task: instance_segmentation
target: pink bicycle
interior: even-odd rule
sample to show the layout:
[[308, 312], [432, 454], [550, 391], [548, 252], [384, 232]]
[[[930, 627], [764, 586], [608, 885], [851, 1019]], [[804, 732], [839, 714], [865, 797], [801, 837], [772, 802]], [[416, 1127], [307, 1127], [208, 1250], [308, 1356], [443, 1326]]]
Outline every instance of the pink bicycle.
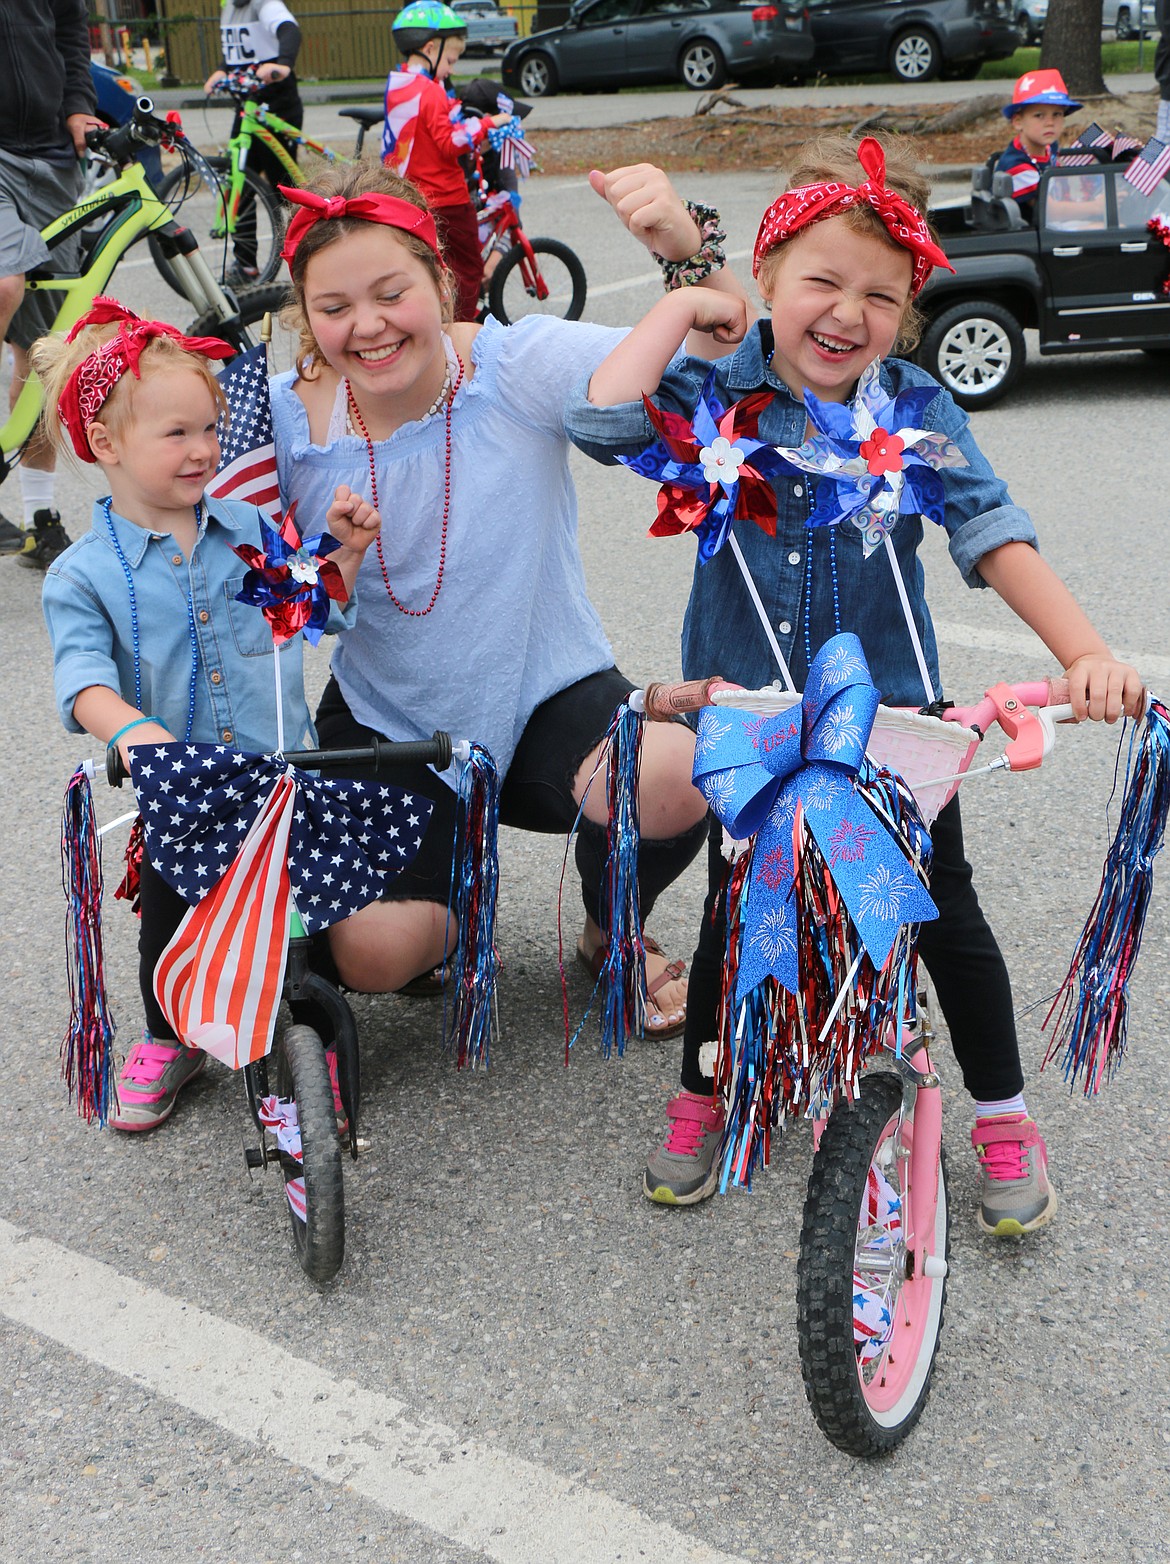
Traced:
[[[863, 1037], [856, 1055], [870, 1063], [853, 1096], [809, 1092], [807, 1112], [814, 1117], [814, 1158], [804, 1206], [797, 1280], [798, 1347], [805, 1390], [814, 1418], [831, 1443], [849, 1454], [871, 1457], [891, 1451], [909, 1434], [925, 1406], [940, 1340], [946, 1296], [950, 1229], [940, 1081], [931, 1064], [932, 1026], [924, 992], [905, 1006], [899, 1047], [889, 1032]], [[873, 761], [900, 773], [929, 823], [966, 777], [1001, 769], [1017, 771], [1037, 768], [1052, 748], [1055, 723], [1072, 719], [1066, 684], [1064, 680], [993, 686], [975, 706], [942, 708], [937, 715], [880, 708], [866, 750]], [[777, 686], [755, 692], [710, 680], [682, 685], [653, 685], [630, 702], [655, 721], [710, 706], [731, 707], [766, 716], [782, 713], [801, 699]], [[996, 725], [1009, 739], [1004, 752], [987, 764], [973, 766], [983, 738]], [[742, 1153], [730, 1131], [724, 1147], [724, 1188]], [[792, 1037], [791, 1051], [798, 1054], [802, 1040]]]

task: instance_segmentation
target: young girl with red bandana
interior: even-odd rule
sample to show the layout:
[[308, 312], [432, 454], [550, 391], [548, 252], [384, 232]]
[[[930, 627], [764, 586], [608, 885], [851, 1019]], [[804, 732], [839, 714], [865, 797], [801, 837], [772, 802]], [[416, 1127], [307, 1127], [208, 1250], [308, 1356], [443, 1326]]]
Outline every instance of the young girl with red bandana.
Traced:
[[[914, 299], [935, 265], [948, 265], [922, 216], [929, 190], [909, 161], [868, 138], [860, 144], [830, 139], [804, 149], [786, 192], [764, 213], [752, 265], [769, 317], [750, 324], [747, 300], [708, 241], [691, 262], [667, 267], [667, 294], [596, 370], [567, 416], [578, 446], [602, 461], [643, 450], [657, 438], [640, 398], [690, 419], [713, 357], [679, 354], [688, 332], [705, 332], [717, 344], [739, 344], [715, 366], [715, 391], [726, 408], [756, 391], [772, 393], [758, 420], [758, 439], [776, 447], [798, 448], [806, 437], [805, 389], [827, 402], [850, 403], [863, 370], [878, 359], [881, 388], [888, 397], [917, 386], [934, 389], [919, 423], [954, 442], [967, 464], [944, 469], [946, 529], [952, 558], [971, 587], [991, 586], [1044, 641], [1067, 673], [1075, 715], [1110, 721], [1139, 712], [1143, 686], [1135, 670], [1117, 661], [1037, 550], [1035, 529], [975, 444], [966, 416], [925, 371], [891, 354], [915, 341]], [[1056, 1207], [1043, 1140], [1027, 1112], [1007, 968], [973, 890], [956, 797], [938, 814], [930, 890], [940, 917], [921, 926], [918, 948], [934, 983], [977, 1118], [972, 1138], [981, 1162], [979, 1221], [985, 1231], [1004, 1236], [1031, 1231], [1048, 1221]], [[890, 706], [921, 706], [924, 684], [895, 592], [864, 558], [863, 537], [855, 526], [812, 527], [810, 480], [798, 472], [773, 479], [778, 511], [775, 536], [749, 521], [733, 523], [734, 538], [798, 689], [819, 646], [840, 630], [859, 635], [874, 683]], [[668, 1105], [669, 1131], [645, 1169], [644, 1193], [661, 1204], [693, 1204], [715, 1189], [724, 1110], [714, 1094], [712, 1074], [726, 924], [720, 826], [709, 839], [710, 889], [690, 982], [681, 1089]], [[719, 676], [758, 689], [777, 677], [776, 659], [731, 548], [697, 564], [681, 640], [684, 678]], [[923, 537], [922, 518], [903, 516], [891, 536], [936, 698], [941, 697], [936, 648], [917, 551]], [[690, 219], [678, 201], [661, 204], [655, 220], [673, 239]], [[592, 180], [622, 215], [627, 169]]]
[[[87, 731], [104, 745], [117, 745], [127, 763], [131, 747], [183, 739], [265, 753], [276, 748], [271, 629], [257, 609], [235, 600], [247, 570], [236, 544], [264, 544], [262, 518], [254, 505], [204, 495], [220, 461], [216, 426], [227, 405], [209, 361], [230, 357], [233, 349], [217, 339], [185, 337], [171, 325], [141, 319], [112, 299], [101, 298], [66, 338], [45, 337], [33, 348], [33, 364], [60, 419], [45, 422], [48, 435], [82, 461], [102, 467], [110, 494], [95, 503], [91, 530], [61, 554], [47, 573], [42, 601], [54, 657], [54, 684], [59, 713], [67, 731]], [[154, 968], [188, 907], [143, 854], [141, 870], [140, 986], [148, 1029], [124, 1060], [109, 1124], [123, 1131], [149, 1131], [170, 1117], [179, 1091], [203, 1070], [207, 1055], [178, 1042], [154, 992]], [[351, 599], [359, 563], [379, 528], [378, 514], [366, 501], [339, 487], [327, 512], [328, 527], [341, 546], [331, 554]], [[313, 733], [302, 681], [302, 638], [297, 634], [280, 650], [284, 731], [290, 750]], [[353, 622], [353, 609], [332, 606], [327, 631]]]

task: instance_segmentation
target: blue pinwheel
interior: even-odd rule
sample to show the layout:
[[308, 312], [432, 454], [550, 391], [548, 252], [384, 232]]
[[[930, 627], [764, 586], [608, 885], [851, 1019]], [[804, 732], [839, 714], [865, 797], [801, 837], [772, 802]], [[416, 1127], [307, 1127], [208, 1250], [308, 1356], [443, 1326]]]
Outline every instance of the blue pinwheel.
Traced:
[[303, 541], [295, 524], [296, 502], [274, 523], [262, 517], [268, 545], [267, 554], [249, 544], [237, 545], [234, 550], [249, 567], [242, 588], [236, 595], [239, 601], [260, 608], [270, 625], [276, 647], [301, 632], [316, 646], [328, 623], [331, 599], [344, 603], [349, 595], [339, 569], [327, 556], [341, 545], [329, 534], [325, 532]]
[[737, 1002], [770, 975], [792, 994], [799, 991], [794, 841], [801, 818], [815, 839], [874, 967], [881, 970], [903, 925], [935, 919], [938, 911], [888, 824], [855, 785], [868, 766], [865, 750], [879, 702], [858, 637], [841, 633], [824, 644], [813, 660], [801, 704], [768, 719], [725, 708], [705, 708], [699, 722], [693, 781], [732, 837], [755, 835], [749, 891], [742, 917], [742, 944], [737, 981]]
[[617, 459], [639, 475], [662, 482], [658, 497], [658, 517], [649, 530], [655, 536], [695, 532], [700, 562], [706, 563], [725, 545], [735, 519], [751, 519], [770, 536], [776, 535], [777, 501], [771, 480], [777, 474], [794, 471], [783, 451], [758, 439], [758, 415], [773, 397], [771, 392], [756, 392], [726, 408], [716, 393], [714, 369], [705, 380], [692, 419], [656, 407], [648, 398], [643, 398], [647, 414], [660, 437], [636, 456], [621, 456]]
[[938, 386], [911, 387], [890, 399], [879, 385], [880, 360], [875, 359], [862, 374], [853, 402], [846, 404], [823, 402], [806, 389], [804, 399], [810, 421], [819, 432], [798, 448], [779, 448], [779, 454], [791, 467], [817, 476], [816, 503], [809, 519], [810, 525], [832, 526], [848, 520], [861, 532], [866, 558], [891, 533], [900, 515], [919, 515], [941, 526], [944, 522], [945, 496], [939, 468], [968, 466], [967, 459], [947, 434], [918, 427], [928, 404], [938, 395]]

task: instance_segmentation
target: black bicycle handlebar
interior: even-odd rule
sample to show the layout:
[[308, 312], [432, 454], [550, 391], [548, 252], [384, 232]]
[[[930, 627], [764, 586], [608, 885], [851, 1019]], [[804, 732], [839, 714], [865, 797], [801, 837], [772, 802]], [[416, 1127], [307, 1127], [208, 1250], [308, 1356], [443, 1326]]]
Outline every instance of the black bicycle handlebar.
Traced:
[[101, 151], [118, 164], [125, 164], [134, 160], [143, 146], [157, 146], [166, 138], [174, 135], [179, 127], [155, 117], [153, 100], [144, 96], [137, 99], [130, 119], [122, 125], [112, 128], [92, 130], [86, 133], [86, 143], [92, 150]]
[[[369, 745], [344, 749], [287, 752], [283, 758], [298, 768], [328, 773], [346, 772], [358, 768], [372, 768], [373, 778], [385, 777], [396, 768], [411, 765], [432, 765], [442, 772], [451, 764], [453, 751], [452, 738], [447, 732], [437, 730], [429, 740], [394, 742], [375, 736]], [[106, 778], [110, 786], [120, 788], [129, 775], [118, 746], [110, 745], [106, 754]]]

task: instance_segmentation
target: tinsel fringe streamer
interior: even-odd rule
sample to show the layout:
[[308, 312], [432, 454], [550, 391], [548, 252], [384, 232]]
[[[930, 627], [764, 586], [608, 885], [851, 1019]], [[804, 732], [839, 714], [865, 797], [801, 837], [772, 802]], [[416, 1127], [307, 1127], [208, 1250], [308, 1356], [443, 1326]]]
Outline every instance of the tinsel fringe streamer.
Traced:
[[62, 881], [67, 903], [66, 922], [67, 971], [71, 1006], [70, 1023], [61, 1045], [61, 1068], [71, 1101], [76, 1096], [78, 1112], [86, 1121], [106, 1125], [111, 1096], [112, 1046], [116, 1030], [105, 990], [101, 918], [103, 886], [100, 845], [89, 778], [80, 768], [68, 782], [63, 803], [61, 833]]
[[444, 991], [444, 1033], [448, 1036], [458, 1067], [488, 1065], [490, 1043], [495, 1023], [495, 981], [498, 969], [495, 929], [498, 882], [498, 840], [500, 777], [490, 751], [473, 742], [469, 760], [461, 766], [457, 793], [459, 821], [457, 856], [453, 862], [449, 912], [458, 922], [458, 942], [451, 960], [451, 978]]
[[[769, 1163], [772, 1133], [789, 1117], [826, 1114], [841, 1097], [856, 1098], [864, 1062], [885, 1047], [900, 1048], [902, 1025], [913, 1011], [917, 967], [916, 926], [904, 926], [881, 971], [874, 968], [838, 893], [828, 864], [802, 821], [793, 893], [796, 901], [800, 993], [791, 994], [770, 978], [735, 1005], [734, 998], [744, 913], [750, 890], [750, 850], [735, 861], [728, 884], [728, 943], [725, 959], [716, 1081], [728, 1106], [722, 1149], [720, 1187], [750, 1187], [754, 1170]], [[929, 838], [904, 783], [892, 773], [870, 769], [858, 786], [897, 833], [907, 857], [925, 879], [929, 863]]]
[[600, 1042], [602, 1056], [608, 1060], [615, 1048], [620, 1058], [630, 1036], [643, 1030], [645, 1018], [645, 953], [640, 912], [638, 882], [639, 825], [638, 790], [644, 718], [623, 702], [612, 720], [606, 739], [608, 770], [607, 797], [607, 853], [601, 888], [601, 913], [606, 942], [605, 961], [597, 982], [601, 993]]
[[1119, 1068], [1125, 1055], [1129, 1002], [1128, 987], [1138, 956], [1152, 889], [1154, 858], [1162, 847], [1170, 803], [1170, 716], [1165, 705], [1151, 696], [1144, 720], [1131, 734], [1118, 827], [1104, 863], [1101, 883], [1092, 909], [1082, 931], [1068, 971], [1043, 1025], [1053, 1027], [1044, 1066], [1063, 1053], [1059, 1068], [1072, 1091], [1080, 1081], [1085, 1097], [1094, 1096]]

